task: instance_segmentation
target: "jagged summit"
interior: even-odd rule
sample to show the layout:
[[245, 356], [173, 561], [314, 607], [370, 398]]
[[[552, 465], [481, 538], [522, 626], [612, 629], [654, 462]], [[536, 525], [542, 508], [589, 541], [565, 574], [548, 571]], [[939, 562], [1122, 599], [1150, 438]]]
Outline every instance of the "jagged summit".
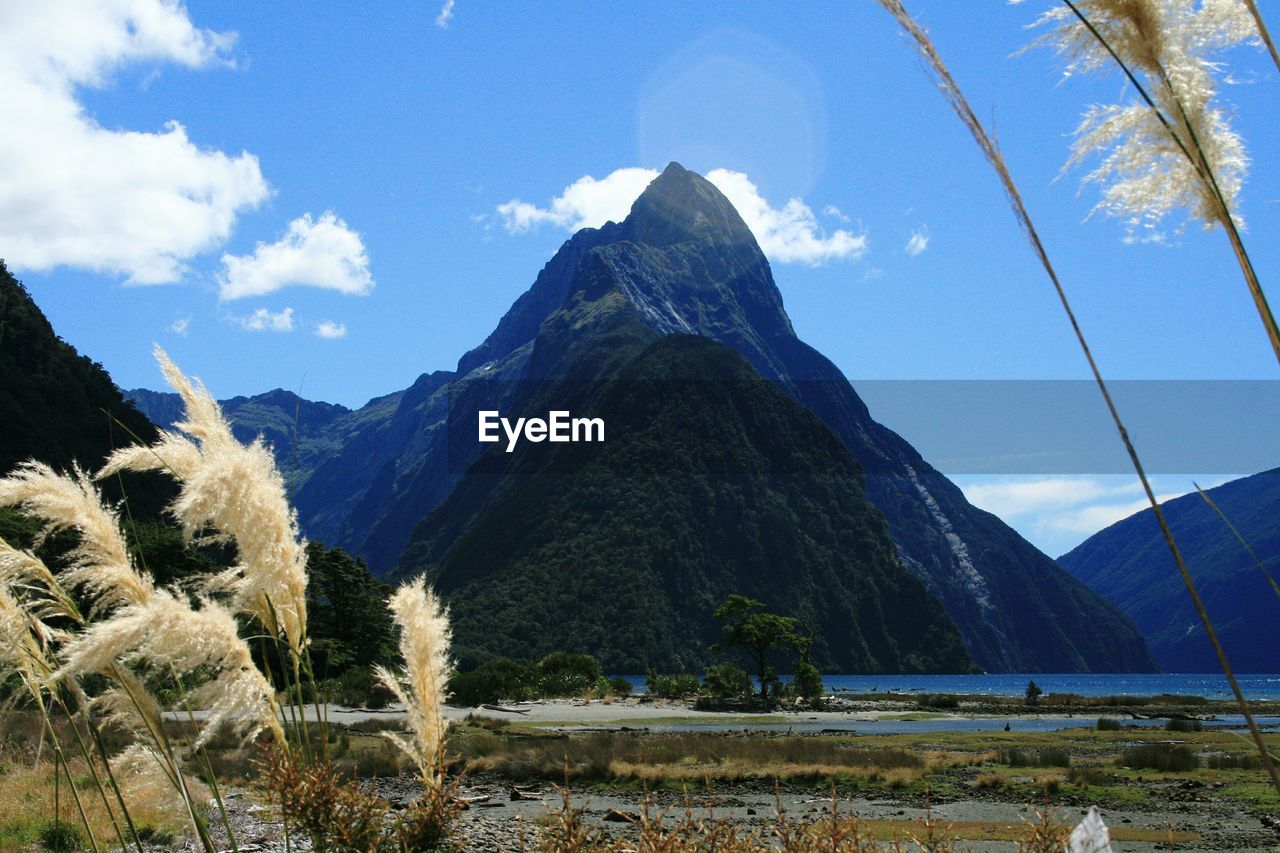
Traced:
[[621, 229], [621, 238], [659, 248], [693, 240], [720, 241], [735, 245], [748, 245], [758, 253], [759, 249], [750, 230], [727, 198], [708, 180], [673, 161], [646, 189], [635, 202]]
[[[600, 228], [583, 228], [566, 241], [540, 272], [531, 288], [516, 301], [483, 343], [460, 358], [457, 370], [459, 376], [509, 357], [534, 340], [544, 320], [568, 301], [577, 286], [617, 288], [647, 317], [647, 322], [661, 333], [689, 333], [718, 338], [733, 338], [737, 347], [756, 367], [764, 367], [769, 346], [764, 339], [795, 336], [767, 260], [747, 225], [723, 193], [703, 177], [672, 161], [634, 202], [630, 214], [620, 223], [609, 222]], [[578, 276], [579, 268], [595, 269], [595, 276]], [[718, 331], [708, 335], [706, 324], [711, 322]]]

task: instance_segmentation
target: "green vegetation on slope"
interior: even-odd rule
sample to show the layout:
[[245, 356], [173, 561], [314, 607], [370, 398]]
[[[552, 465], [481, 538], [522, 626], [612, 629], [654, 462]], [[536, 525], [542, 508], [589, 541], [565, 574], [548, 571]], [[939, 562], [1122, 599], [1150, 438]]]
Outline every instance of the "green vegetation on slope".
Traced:
[[[57, 335], [24, 286], [0, 263], [0, 414], [0, 474], [6, 473], [19, 463], [33, 458], [65, 472], [74, 462], [89, 471], [99, 466], [113, 449], [135, 442], [133, 436], [150, 441], [155, 435], [155, 427], [125, 399], [101, 365], [80, 354]], [[135, 515], [154, 516], [172, 492], [165, 484], [142, 478], [124, 477], [124, 487]], [[116, 482], [103, 484], [109, 496], [118, 500], [122, 495]]]
[[[610, 432], [604, 445], [530, 445], [504, 460], [495, 453], [481, 463], [508, 466], [501, 476], [474, 468], [445, 503], [421, 524], [401, 563], [402, 575], [427, 570], [452, 607], [457, 652], [465, 664], [493, 656], [539, 658], [554, 650], [594, 653], [609, 671], [703, 671], [721, 627], [712, 614], [728, 595], [740, 592], [801, 620], [815, 632], [814, 663], [842, 672], [965, 671], [970, 665], [958, 635], [938, 602], [899, 564], [882, 517], [867, 503], [857, 463], [836, 436], [819, 420], [753, 371], [738, 354], [705, 339], [669, 335], [641, 349], [645, 336], [598, 304], [609, 296], [574, 307], [578, 320], [599, 310], [592, 322], [605, 331], [591, 344], [563, 350], [578, 366], [566, 375], [594, 374], [602, 382], [565, 386], [577, 398], [573, 413], [603, 417]], [[541, 397], [528, 410], [566, 407]], [[616, 365], [610, 377], [593, 368], [603, 363]], [[539, 341], [553, 351], [557, 336]]]

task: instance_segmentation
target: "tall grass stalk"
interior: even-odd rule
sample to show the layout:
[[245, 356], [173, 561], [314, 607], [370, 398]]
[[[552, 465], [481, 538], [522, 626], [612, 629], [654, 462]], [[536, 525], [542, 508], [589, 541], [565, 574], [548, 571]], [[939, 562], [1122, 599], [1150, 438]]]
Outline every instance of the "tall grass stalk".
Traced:
[[[49, 677], [58, 668], [56, 656], [48, 647], [50, 641], [63, 633], [49, 627], [43, 620], [57, 618], [78, 626], [85, 622], [78, 606], [45, 563], [33, 554], [19, 550], [0, 539], [0, 618], [5, 621], [5, 630], [0, 632], [10, 651], [20, 653], [28, 665], [22, 667], [24, 681], [35, 702], [43, 708], [41, 692], [47, 690], [68, 721], [122, 847], [128, 846], [114, 811], [109, 801], [90, 750], [84, 741], [77, 723], [77, 715], [72, 712], [61, 689], [49, 686]], [[110, 767], [108, 754], [88, 712], [88, 703], [78, 688], [75, 693], [80, 709], [79, 715], [93, 739], [118, 805], [135, 844], [141, 852], [141, 843], [130, 814]], [[17, 596], [23, 597], [21, 607]]]
[[[76, 739], [80, 751], [85, 759], [92, 779], [103, 803], [104, 808], [111, 822], [122, 850], [128, 845], [91, 753], [80, 731], [76, 717], [69, 708], [58, 689], [52, 691], [52, 697], [62, 710]], [[112, 775], [107, 752], [100, 748], [100, 754], [105, 770], [114, 790], [117, 803], [126, 822], [135, 845], [138, 849], [142, 853], [142, 846], [126, 804]], [[92, 723], [86, 708], [82, 716], [87, 729]], [[101, 747], [100, 738], [96, 743]]]
[[[57, 789], [57, 780], [59, 772], [64, 773], [79, 816], [88, 836], [91, 849], [96, 853], [100, 850], [96, 837], [84, 808], [79, 792], [55, 734], [50, 719], [45, 715], [45, 721], [54, 751], [54, 759], [55, 793]], [[55, 820], [60, 820], [61, 816], [58, 810], [55, 798]]]
[[1120, 415], [1050, 258], [1000, 151], [971, 107], [928, 35], [905, 8], [900, 0], [877, 0], [896, 20], [913, 42], [946, 100], [969, 131], [998, 176], [1018, 222], [1051, 282], [1123, 443], [1200, 619], [1204, 626], [1274, 786], [1280, 792], [1280, 775], [1271, 759], [1259, 730], [1183, 557], [1148, 479], [1138, 454]]
[[[191, 792], [181, 768], [181, 763], [164, 729], [160, 708], [141, 683], [124, 669], [112, 663], [107, 675], [116, 681], [136, 715], [133, 719], [141, 723], [141, 730], [145, 732], [156, 748], [153, 754], [173, 789], [179, 796], [200, 842], [207, 853], [212, 853], [216, 850], [199, 809], [195, 805]], [[123, 718], [123, 706], [117, 706], [116, 719], [136, 731], [138, 727], [130, 725], [131, 720]]]
[[[81, 801], [78, 789], [71, 775], [45, 699], [47, 679], [53, 668], [45, 643], [40, 639], [46, 627], [20, 606], [13, 596], [7, 582], [0, 582], [0, 681], [15, 673], [38, 710], [43, 724], [42, 739], [46, 734], [54, 754], [54, 769], [55, 791], [58, 784], [58, 774], [64, 769], [79, 814], [94, 850], [98, 850], [97, 841]], [[92, 771], [92, 758], [85, 754]], [[55, 820], [61, 818], [55, 809]]]
[[1280, 55], [1258, 8], [1254, 0], [1242, 0], [1255, 22], [1261, 37], [1269, 52], [1278, 71], [1280, 71]]

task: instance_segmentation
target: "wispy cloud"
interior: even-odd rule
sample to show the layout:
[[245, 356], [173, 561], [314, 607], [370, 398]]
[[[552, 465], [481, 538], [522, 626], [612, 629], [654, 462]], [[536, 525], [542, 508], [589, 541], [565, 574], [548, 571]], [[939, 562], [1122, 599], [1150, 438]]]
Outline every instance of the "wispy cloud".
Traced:
[[326, 320], [317, 324], [314, 330], [314, 334], [323, 339], [331, 340], [345, 338], [347, 331], [345, 324], [335, 322]]
[[[792, 198], [780, 207], [771, 206], [745, 173], [716, 168], [706, 176], [733, 204], [770, 260], [777, 262], [816, 265], [832, 261], [857, 259], [864, 255], [868, 247], [867, 235], [840, 229], [828, 233], [822, 226], [811, 208], [800, 198]], [[600, 179], [585, 175], [568, 186], [544, 208], [517, 198], [498, 206], [497, 212], [509, 232], [522, 233], [543, 225], [551, 225], [572, 232], [584, 227], [598, 227], [609, 221], [620, 221], [625, 218], [635, 200], [658, 174], [655, 170], [630, 167], [619, 169]], [[846, 223], [847, 217], [837, 208], [829, 206], [823, 212]]]
[[[1090, 535], [1149, 507], [1137, 479], [1126, 475], [1103, 476], [1042, 477], [958, 478], [958, 483], [971, 503], [998, 516], [1046, 548], [1062, 552]], [[1159, 501], [1163, 501], [1185, 494], [1191, 487], [1189, 480], [1183, 488], [1156, 494]]]
[[922, 228], [913, 231], [904, 246], [904, 252], [911, 257], [917, 257], [925, 252], [928, 248], [930, 241], [930, 235], [927, 228]]
[[258, 243], [253, 253], [245, 256], [222, 255], [223, 270], [220, 280], [219, 297], [226, 300], [265, 295], [289, 286], [309, 286], [357, 295], [367, 295], [376, 286], [368, 267], [369, 259], [360, 235], [330, 210], [314, 221], [309, 213], [292, 221], [284, 235], [273, 244]]
[[240, 213], [260, 205], [270, 190], [252, 153], [232, 155], [195, 144], [178, 121], [168, 121], [160, 131], [109, 129], [99, 124], [76, 96], [81, 89], [108, 87], [117, 71], [141, 63], [174, 64], [193, 69], [228, 66], [236, 35], [195, 28], [183, 4], [161, 0], [117, 0], [111, 3], [75, 4], [74, 12], [61, 3], [24, 2], [3, 4], [0, 19], [0, 91], [4, 92], [7, 119], [0, 127], [0, 244], [11, 267], [41, 271], [66, 266], [120, 274], [135, 284], [158, 284], [180, 280], [190, 257], [226, 242]]
[[445, 0], [435, 21], [437, 27], [441, 29], [447, 29], [454, 16], [454, 12], [455, 0]]
[[174, 334], [182, 337], [186, 337], [188, 333], [190, 324], [190, 317], [177, 319], [169, 325], [169, 331]]
[[265, 308], [258, 308], [249, 315], [230, 318], [246, 330], [258, 332], [268, 331], [286, 333], [294, 330], [294, 309], [289, 306], [278, 312], [272, 312]]

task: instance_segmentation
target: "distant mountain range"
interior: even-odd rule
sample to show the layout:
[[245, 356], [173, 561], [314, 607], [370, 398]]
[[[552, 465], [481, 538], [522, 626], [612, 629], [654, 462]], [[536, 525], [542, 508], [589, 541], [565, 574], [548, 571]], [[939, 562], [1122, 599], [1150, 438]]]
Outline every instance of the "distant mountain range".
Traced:
[[[741, 416], [742, 400], [775, 407], [786, 434], [811, 437], [802, 408], [816, 415], [847, 449], [864, 476], [865, 495], [883, 516], [894, 548], [891, 563], [875, 544], [879, 524], [857, 509], [859, 491], [845, 461], [828, 446], [796, 448], [802, 476], [815, 477], [824, 466], [843, 473], [821, 487], [825, 504], [794, 512], [796, 523], [817, 525], [794, 549], [779, 545], [796, 526], [760, 509], [802, 498], [764, 479], [726, 505], [727, 516], [694, 512], [662, 521], [612, 487], [601, 503], [624, 516], [592, 520], [648, 537], [634, 558], [648, 567], [636, 583], [678, 582], [666, 592], [689, 604], [676, 572], [657, 566], [664, 530], [688, 528], [688, 537], [666, 545], [707, 582], [694, 598], [701, 614], [682, 611], [684, 638], [710, 637], [708, 602], [733, 583], [744, 588], [771, 574], [761, 593], [827, 626], [842, 618], [856, 622], [828, 660], [872, 670], [967, 666], [948, 647], [946, 626], [938, 625], [891, 564], [896, 561], [941, 603], [973, 662], [987, 671], [1152, 671], [1156, 663], [1130, 620], [989, 513], [977, 509], [903, 439], [874, 420], [838, 368], [795, 336], [765, 258], [737, 212], [709, 182], [673, 163], [641, 195], [624, 221], [578, 232], [564, 244], [482, 344], [461, 358], [456, 371], [425, 374], [404, 391], [375, 399], [356, 411], [314, 407], [283, 392], [227, 402], [230, 416], [246, 433], [261, 430], [274, 440], [308, 535], [364, 556], [377, 571], [433, 569], [466, 624], [464, 590], [517, 596], [539, 621], [515, 627], [491, 619], [466, 630], [481, 650], [496, 650], [497, 639], [518, 629], [532, 647], [591, 649], [602, 635], [641, 637], [657, 606], [565, 615], [563, 596], [555, 606], [534, 555], [549, 544], [534, 531], [503, 528], [522, 489], [538, 488], [536, 470], [506, 470], [452, 430], [449, 413], [487, 408], [508, 412], [585, 387], [583, 403], [604, 406], [629, 371], [687, 368], [691, 344], [662, 340], [693, 335], [722, 346], [695, 350], [711, 369], [748, 369], [799, 405], [785, 408], [762, 387], [740, 388], [741, 397], [709, 398], [695, 422], [740, 436], [724, 453], [764, 476], [784, 461], [779, 448], [764, 446]], [[585, 530], [592, 494], [562, 483], [565, 513], [522, 517], [557, 531], [555, 541], [591, 554], [607, 531]], [[630, 470], [632, 436], [611, 431], [606, 453], [591, 457], [615, 486]], [[935, 644], [933, 654], [910, 661], [921, 650], [887, 626], [916, 619]], [[133, 399], [161, 425], [170, 422], [172, 404], [149, 392], [132, 392]], [[672, 452], [702, 455], [713, 451], [684, 434]], [[884, 632], [897, 648], [873, 650], [858, 644]], [[753, 563], [736, 553], [744, 538], [762, 546]], [[675, 490], [667, 507], [690, 506], [695, 492]], [[507, 548], [500, 553], [479, 546], [499, 532]], [[790, 586], [801, 560], [815, 561], [812, 571]], [[649, 403], [659, 414], [679, 402], [655, 397]], [[637, 646], [668, 661], [659, 645]], [[880, 622], [866, 613], [865, 606], [883, 608]], [[861, 544], [853, 548], [842, 537], [851, 530]], [[743, 359], [731, 368], [723, 348]]]
[[[1111, 599], [1142, 630], [1163, 670], [1174, 672], [1215, 672], [1221, 669], [1151, 509], [1147, 509], [1105, 528], [1059, 559], [1059, 564], [1099, 593]], [[1280, 672], [1280, 642], [1276, 642], [1280, 618], [1280, 599], [1248, 552], [1219, 515], [1197, 494], [1188, 494], [1161, 506], [1234, 669], [1243, 672]], [[1280, 468], [1229, 482], [1206, 491], [1274, 578], [1280, 578]]]

